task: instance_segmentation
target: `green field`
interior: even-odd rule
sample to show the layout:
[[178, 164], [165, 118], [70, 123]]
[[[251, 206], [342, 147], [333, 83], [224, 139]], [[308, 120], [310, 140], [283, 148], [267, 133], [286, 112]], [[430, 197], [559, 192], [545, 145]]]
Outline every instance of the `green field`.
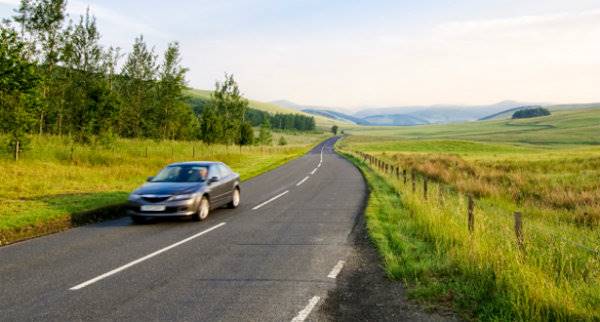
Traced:
[[85, 218], [80, 218], [83, 212], [124, 202], [129, 192], [170, 162], [193, 160], [218, 160], [228, 163], [245, 180], [275, 167], [306, 152], [313, 146], [326, 138], [328, 134], [289, 134], [273, 133], [274, 141], [283, 135], [289, 144], [285, 146], [251, 146], [240, 149], [236, 146], [227, 147], [218, 145], [208, 146], [200, 142], [137, 140], [120, 139], [112, 146], [107, 148], [100, 145], [73, 145], [65, 139], [57, 137], [33, 137], [28, 151], [24, 152], [18, 162], [13, 161], [8, 153], [0, 153], [0, 182], [0, 245], [17, 240], [68, 228], [80, 221], [85, 222]]
[[[299, 111], [292, 109], [286, 108], [275, 104], [262, 102], [253, 100], [249, 100], [249, 107], [274, 114], [276, 113], [287, 114], [300, 114], [314, 117], [317, 127], [324, 129], [328, 129], [334, 125], [351, 127], [354, 126], [346, 122], [338, 121], [324, 117], [316, 115], [309, 114]], [[206, 100], [210, 99], [211, 91], [206, 90], [192, 89], [186, 90], [186, 94], [194, 97], [198, 97]]]
[[[377, 246], [389, 276], [410, 284], [410, 296], [420, 301], [452, 306], [465, 317], [483, 320], [600, 320], [600, 180], [600, 109], [557, 111], [552, 116], [516, 121], [508, 120], [432, 126], [351, 129], [351, 135], [338, 144], [338, 149], [347, 154], [363, 171], [372, 189], [367, 214], [367, 223], [371, 237]], [[404, 184], [403, 176], [381, 170], [365, 161], [358, 152], [368, 153], [391, 165], [408, 171], [408, 183]], [[517, 210], [523, 215], [524, 248], [517, 247], [513, 215]], [[469, 234], [467, 223], [467, 199], [469, 195], [474, 197], [475, 230]], [[410, 173], [414, 170], [418, 176], [413, 193]], [[427, 200], [424, 196], [424, 179], [427, 179]]]

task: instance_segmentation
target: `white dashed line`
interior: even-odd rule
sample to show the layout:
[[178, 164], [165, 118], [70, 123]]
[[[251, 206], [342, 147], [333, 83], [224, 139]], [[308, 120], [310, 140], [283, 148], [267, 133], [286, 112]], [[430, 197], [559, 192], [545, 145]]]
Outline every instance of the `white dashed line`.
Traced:
[[309, 179], [309, 176], [306, 176], [306, 177], [297, 183], [296, 186], [300, 186], [301, 185]]
[[256, 210], [273, 201], [279, 198], [288, 193], [289, 193], [289, 190], [284, 191], [286, 192], [281, 193], [270, 199], [258, 205], [253, 208], [252, 209], [252, 210]]
[[309, 174], [314, 175], [315, 173], [318, 169], [319, 168], [317, 168], [316, 168]]
[[203, 235], [220, 227], [224, 226], [227, 223], [223, 222], [203, 231], [166, 247], [152, 253], [129, 263], [87, 281], [77, 285], [69, 289], [73, 291], [81, 289], [92, 284], [124, 270], [142, 262], [156, 256], [173, 248], [183, 244]]
[[327, 277], [330, 278], [335, 279], [337, 276], [341, 271], [345, 263], [345, 261], [340, 260], [334, 267]]
[[306, 320], [306, 319], [319, 301], [321, 297], [317, 296], [313, 296], [315, 297], [311, 298], [307, 306], [296, 315], [291, 321], [294, 322], [301, 322]]

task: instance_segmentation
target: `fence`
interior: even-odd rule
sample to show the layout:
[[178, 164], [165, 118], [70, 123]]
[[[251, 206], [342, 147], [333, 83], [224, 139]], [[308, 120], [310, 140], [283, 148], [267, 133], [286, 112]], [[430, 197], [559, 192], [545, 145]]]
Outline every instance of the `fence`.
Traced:
[[[407, 169], [402, 169], [397, 165], [393, 165], [373, 155], [359, 151], [353, 151], [352, 153], [360, 157], [366, 164], [382, 173], [384, 176], [389, 175], [405, 186], [411, 181], [411, 189], [412, 193], [417, 193], [418, 177], [421, 177], [422, 185], [422, 190], [421, 197], [426, 201], [430, 198], [429, 193], [429, 183], [432, 179], [414, 169]], [[600, 245], [590, 242], [594, 246], [589, 246], [540, 229], [530, 229], [529, 231], [568, 243], [574, 247], [593, 255], [600, 257]], [[524, 255], [526, 252], [526, 236], [524, 232], [524, 221], [522, 212], [516, 211], [512, 214], [513, 228], [515, 239], [515, 245]], [[476, 220], [475, 207], [477, 200], [471, 195], [466, 195], [467, 202], [465, 223], [470, 234], [475, 233], [475, 222]], [[444, 201], [443, 191], [448, 189], [439, 188], [437, 198], [440, 203]], [[410, 170], [410, 179], [407, 175]], [[443, 185], [440, 181], [439, 186]]]

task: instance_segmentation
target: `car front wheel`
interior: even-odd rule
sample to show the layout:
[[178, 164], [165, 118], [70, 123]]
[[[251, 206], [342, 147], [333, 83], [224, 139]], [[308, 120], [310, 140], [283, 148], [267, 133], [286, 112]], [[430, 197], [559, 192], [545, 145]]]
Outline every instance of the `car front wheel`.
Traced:
[[231, 201], [228, 205], [229, 208], [237, 208], [239, 205], [241, 200], [241, 196], [240, 191], [238, 187], [236, 187], [233, 192]]
[[196, 221], [200, 221], [204, 220], [208, 217], [210, 210], [210, 203], [207, 197], [205, 196], [204, 195], [200, 201], [197, 212], [194, 214], [193, 219]]

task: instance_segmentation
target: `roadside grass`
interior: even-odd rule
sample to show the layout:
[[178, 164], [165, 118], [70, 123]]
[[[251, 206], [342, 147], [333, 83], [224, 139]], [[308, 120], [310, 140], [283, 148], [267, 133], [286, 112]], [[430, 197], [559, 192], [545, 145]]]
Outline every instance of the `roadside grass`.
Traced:
[[[389, 277], [404, 281], [409, 287], [409, 296], [424, 303], [448, 304], [468, 318], [496, 321], [501, 320], [537, 321], [556, 320], [600, 320], [600, 235], [597, 219], [578, 218], [579, 209], [589, 207], [587, 216], [596, 216], [598, 201], [598, 149], [594, 147], [567, 149], [553, 147], [496, 145], [459, 141], [383, 141], [376, 137], [351, 137], [338, 143], [338, 148], [363, 171], [372, 191], [366, 213], [369, 233], [380, 254]], [[367, 152], [403, 169], [414, 169], [429, 178], [428, 199], [423, 199], [423, 177], [419, 177], [414, 194], [410, 182], [406, 185], [394, 175], [375, 170], [354, 156], [351, 151]], [[518, 210], [524, 214], [525, 252], [516, 247], [512, 213]], [[466, 194], [476, 195], [474, 233], [468, 231]], [[551, 202], [569, 196], [567, 204]], [[515, 190], [520, 198], [513, 198]]]
[[124, 203], [129, 192], [144, 182], [148, 176], [152, 175], [171, 162], [197, 160], [217, 160], [225, 162], [245, 180], [270, 170], [305, 153], [312, 147], [327, 138], [327, 134], [304, 134], [276, 133], [274, 137], [284, 136], [289, 144], [285, 146], [255, 146], [245, 147], [213, 145], [209, 146], [199, 142], [165, 141], [118, 139], [110, 148], [99, 145], [79, 145], [58, 137], [33, 137], [29, 150], [24, 152], [18, 162], [13, 161], [8, 153], [0, 153], [0, 219], [0, 245], [69, 228], [73, 226], [122, 214], [117, 205]]

